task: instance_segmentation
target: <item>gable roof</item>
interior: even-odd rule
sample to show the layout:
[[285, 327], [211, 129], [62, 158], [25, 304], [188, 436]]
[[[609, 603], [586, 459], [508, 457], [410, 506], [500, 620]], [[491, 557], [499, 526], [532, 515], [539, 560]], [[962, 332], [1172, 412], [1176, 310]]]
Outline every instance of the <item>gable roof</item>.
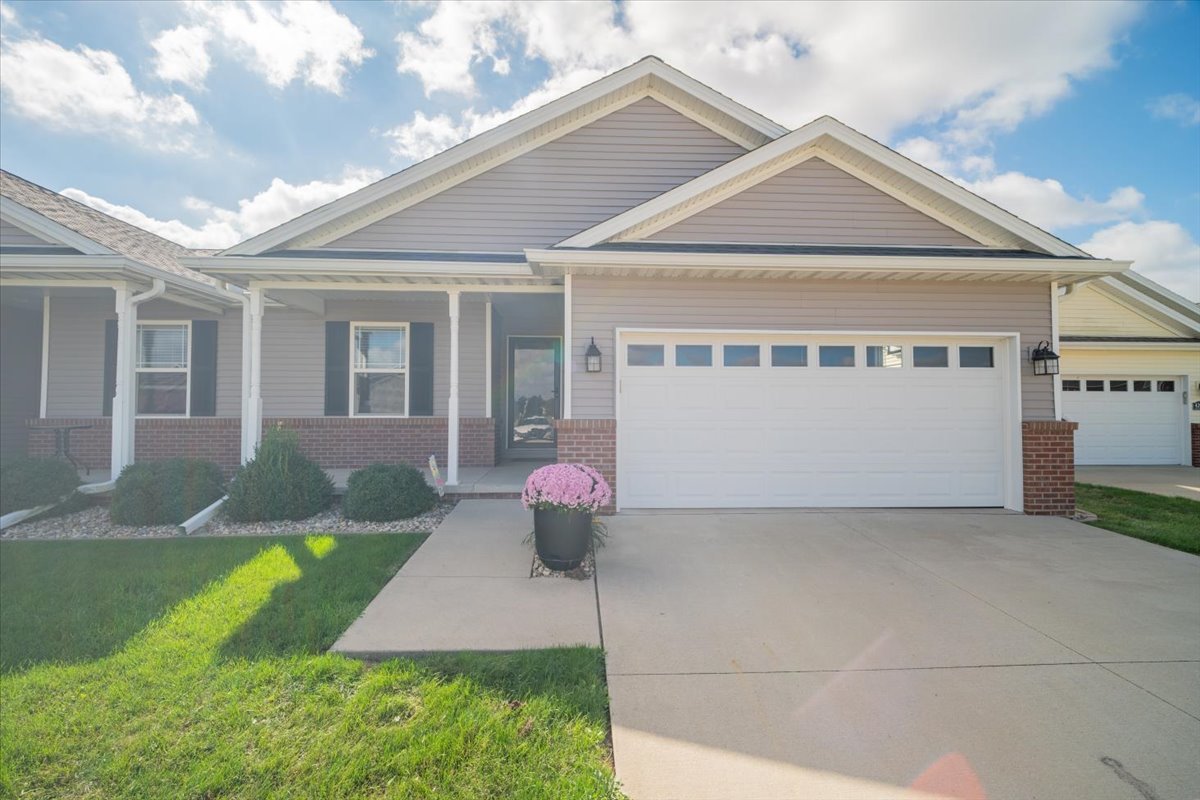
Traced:
[[189, 249], [71, 199], [4, 170], [0, 170], [0, 197], [5, 201], [2, 207], [5, 215], [43, 237], [57, 241], [85, 255], [119, 255], [199, 283], [215, 286], [216, 281], [183, 265], [180, 259], [193, 254]]
[[[1190, 301], [1138, 273], [1127, 271], [1090, 282], [1086, 286], [1157, 324], [1184, 337], [1192, 338], [1200, 336], [1200, 305]], [[1070, 303], [1070, 295], [1060, 302]], [[1064, 326], [1064, 333], [1068, 333], [1068, 326]]]
[[397, 212], [640, 99], [650, 96], [750, 150], [786, 134], [788, 129], [650, 56], [539, 108], [508, 121], [428, 159], [223, 251], [221, 255], [257, 255], [286, 246], [307, 249], [329, 243], [355, 228], [359, 228]]
[[807, 160], [818, 157], [987, 246], [1014, 249], [1030, 249], [1054, 256], [1090, 257], [1084, 252], [829, 116], [824, 116], [651, 200], [558, 243], [560, 247], [590, 247], [604, 242], [636, 240], [661, 230]]

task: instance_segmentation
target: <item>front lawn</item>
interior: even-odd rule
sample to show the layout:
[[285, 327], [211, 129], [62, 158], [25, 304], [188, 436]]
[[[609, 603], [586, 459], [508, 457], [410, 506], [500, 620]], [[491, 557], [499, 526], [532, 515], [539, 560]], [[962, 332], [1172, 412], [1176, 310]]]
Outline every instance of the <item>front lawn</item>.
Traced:
[[616, 797], [606, 746], [607, 700], [600, 651], [582, 648], [499, 655], [459, 654], [370, 665], [324, 651], [420, 543], [421, 536], [397, 535], [0, 543], [0, 795], [39, 798], [160, 797], [484, 797], [571, 798]]
[[1099, 516], [1092, 525], [1190, 553], [1200, 554], [1200, 502], [1184, 498], [1169, 497], [1112, 487], [1079, 483], [1076, 487], [1076, 506]]

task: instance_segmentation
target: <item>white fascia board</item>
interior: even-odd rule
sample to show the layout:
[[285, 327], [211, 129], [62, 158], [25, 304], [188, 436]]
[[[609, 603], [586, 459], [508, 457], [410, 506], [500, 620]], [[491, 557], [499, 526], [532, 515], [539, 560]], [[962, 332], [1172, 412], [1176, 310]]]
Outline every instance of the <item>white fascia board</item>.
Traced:
[[114, 251], [75, 231], [7, 197], [0, 197], [0, 213], [9, 218], [17, 225], [41, 237], [60, 242], [65, 246], [75, 249], [86, 255], [115, 255]]
[[657, 215], [662, 214], [791, 152], [811, 146], [822, 136], [827, 136], [859, 152], [901, 175], [943, 196], [982, 218], [1000, 226], [1053, 255], [1088, 257], [1085, 252], [1045, 232], [939, 175], [830, 117], [822, 117], [788, 134], [629, 210], [558, 243], [561, 247], [588, 247], [612, 239]]
[[652, 75], [698, 97], [706, 103], [772, 138], [786, 134], [785, 128], [676, 70], [655, 57], [648, 57], [538, 108], [353, 193], [222, 251], [221, 255], [258, 255], [281, 245], [345, 215], [350, 214], [409, 186], [431, 179], [439, 173], [483, 154], [490, 149], [523, 135], [640, 80]]
[[1200, 352], [1200, 341], [1151, 341], [1147, 342], [1131, 341], [1074, 341], [1066, 340], [1061, 343], [1062, 352], [1078, 349], [1089, 350], [1179, 350]]
[[1107, 290], [1144, 307], [1149, 311], [1159, 316], [1165, 321], [1171, 321], [1183, 326], [1189, 330], [1200, 333], [1200, 304], [1193, 303], [1185, 298], [1131, 270], [1123, 273], [1120, 277], [1102, 280], [1096, 286], [1102, 290]]
[[291, 258], [284, 256], [238, 257], [209, 256], [183, 259], [189, 267], [206, 274], [224, 274], [251, 275], [256, 272], [274, 275], [283, 274], [305, 275], [318, 274], [377, 276], [381, 275], [401, 277], [406, 276], [428, 277], [433, 276], [465, 276], [481, 278], [526, 278], [537, 277], [527, 263], [509, 263], [461, 261], [437, 261], [358, 259], [333, 258], [329, 259]]
[[579, 266], [623, 268], [634, 267], [651, 267], [772, 270], [861, 270], [903, 272], [967, 272], [1018, 273], [1041, 272], [1087, 276], [1111, 275], [1129, 268], [1131, 262], [1092, 259], [956, 257], [842, 255], [838, 254], [686, 253], [619, 251], [568, 251], [531, 249], [524, 252], [531, 265]]
[[174, 273], [144, 264], [119, 255], [51, 255], [29, 254], [0, 254], [0, 280], [15, 286], [14, 281], [3, 277], [3, 271], [39, 272], [47, 276], [38, 284], [49, 286], [63, 282], [55, 278], [55, 274], [72, 274], [84, 271], [112, 276], [110, 282], [140, 281], [151, 282], [156, 279], [162, 279], [174, 295], [192, 299], [187, 304], [206, 303], [202, 307], [215, 309], [240, 303], [234, 292], [190, 280]]

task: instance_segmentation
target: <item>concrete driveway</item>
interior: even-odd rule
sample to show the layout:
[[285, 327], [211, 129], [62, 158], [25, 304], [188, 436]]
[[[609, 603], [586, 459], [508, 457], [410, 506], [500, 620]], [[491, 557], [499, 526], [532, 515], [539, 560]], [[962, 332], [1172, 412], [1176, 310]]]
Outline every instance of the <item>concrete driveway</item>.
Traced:
[[1168, 496], [1181, 497], [1200, 501], [1200, 468], [1184, 466], [1076, 466], [1076, 480], [1080, 482], [1122, 488]]
[[898, 798], [917, 790], [959, 798], [1125, 798], [1151, 800], [1200, 797], [1200, 559], [1065, 520], [996, 513], [903, 512], [623, 514], [610, 519], [610, 543], [599, 554], [598, 586], [619, 781], [632, 798]]

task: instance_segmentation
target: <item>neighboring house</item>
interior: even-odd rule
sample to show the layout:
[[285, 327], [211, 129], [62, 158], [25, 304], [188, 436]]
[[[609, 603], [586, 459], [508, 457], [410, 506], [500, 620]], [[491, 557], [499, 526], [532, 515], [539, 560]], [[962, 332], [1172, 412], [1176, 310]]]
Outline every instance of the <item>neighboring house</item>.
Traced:
[[8, 173], [0, 171], [0, 403], [3, 412], [0, 447], [5, 455], [25, 450], [42, 456], [56, 453], [56, 430], [82, 425], [69, 437], [72, 454], [88, 468], [115, 471], [133, 461], [134, 444], [140, 459], [167, 458], [177, 453], [177, 420], [226, 417], [222, 424], [239, 442], [240, 392], [237, 359], [217, 365], [217, 349], [241, 348], [237, 318], [226, 319], [226, 310], [242, 307], [242, 292], [230, 292], [213, 279], [181, 265], [180, 259], [194, 252]]
[[1067, 289], [1060, 301], [1060, 327], [1063, 415], [1080, 424], [1075, 443], [1076, 463], [1083, 465], [1141, 464], [1146, 465], [1189, 464], [1200, 467], [1200, 307], [1136, 273], [1129, 272]]
[[[273, 424], [298, 429], [303, 446], [326, 467], [356, 467], [373, 461], [438, 457], [453, 484], [461, 468], [521, 457], [591, 462], [613, 479], [620, 508], [811, 506], [994, 506], [1054, 515], [1073, 511], [1073, 433], [1051, 376], [1034, 376], [1028, 354], [1040, 341], [1054, 342], [1059, 288], [1123, 272], [1130, 264], [1096, 259], [828, 117], [791, 132], [653, 58], [649, 58], [319, 209], [219, 253], [179, 257], [184, 266], [247, 290], [244, 314], [216, 314], [216, 418], [186, 413], [154, 419], [179, 454], [204, 454], [232, 468]], [[105, 314], [57, 316], [51, 295], [50, 417], [86, 417], [102, 425], [100, 351], [56, 368], [54, 343], [65, 336], [96, 348]], [[220, 423], [244, 409], [244, 436], [232, 437]], [[69, 378], [79, 388], [55, 406], [55, 387]], [[0, 282], [13, 272], [3, 255]], [[147, 437], [138, 421], [138, 454]]]

